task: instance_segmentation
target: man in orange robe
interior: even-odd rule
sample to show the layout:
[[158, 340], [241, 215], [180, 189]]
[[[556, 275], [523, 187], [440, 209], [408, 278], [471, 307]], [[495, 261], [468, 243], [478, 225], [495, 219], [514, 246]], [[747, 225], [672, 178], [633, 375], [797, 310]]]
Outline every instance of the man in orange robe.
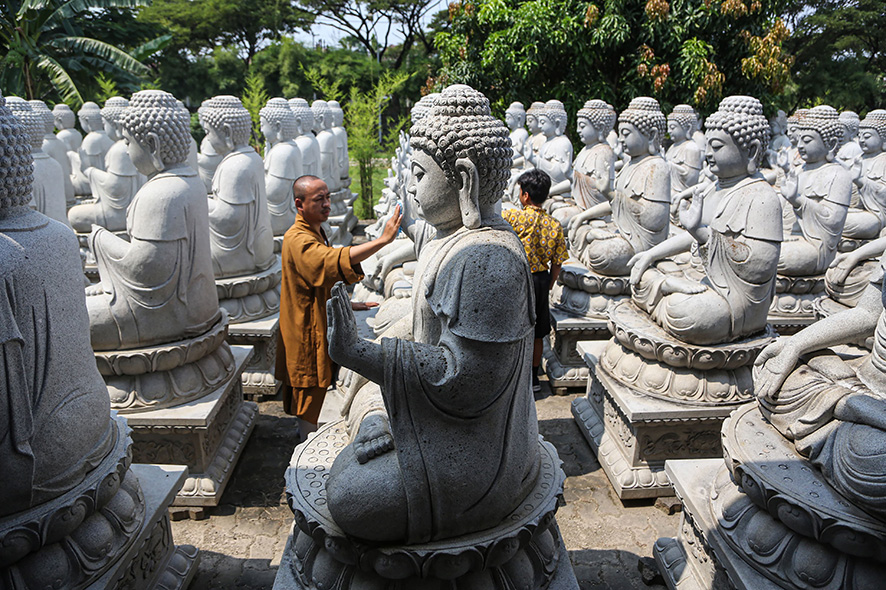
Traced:
[[[294, 181], [293, 192], [297, 214], [294, 225], [284, 234], [282, 249], [282, 281], [280, 311], [280, 328], [277, 351], [276, 376], [283, 384], [284, 409], [287, 413], [298, 417], [302, 438], [315, 429], [327, 388], [333, 383], [333, 364], [328, 354], [326, 303], [335, 282], [342, 281], [351, 284], [363, 278], [360, 263], [396, 238], [402, 216], [399, 207], [387, 222], [381, 237], [363, 244], [342, 248], [331, 247], [321, 226], [329, 217], [331, 207], [329, 190], [325, 182], [315, 176], [305, 175]], [[354, 310], [364, 310], [377, 304], [351, 303]]]

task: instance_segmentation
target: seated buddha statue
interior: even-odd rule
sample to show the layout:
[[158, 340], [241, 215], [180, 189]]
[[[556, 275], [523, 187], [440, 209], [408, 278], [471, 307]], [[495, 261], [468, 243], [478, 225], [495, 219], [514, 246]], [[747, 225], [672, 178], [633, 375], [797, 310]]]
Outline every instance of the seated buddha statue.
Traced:
[[128, 208], [126, 230], [130, 238], [128, 242], [105, 229], [95, 225], [89, 239], [89, 246], [97, 261], [100, 278], [99, 285], [86, 291], [93, 350], [111, 350], [149, 346], [177, 341], [206, 332], [221, 317], [214, 281], [210, 248], [208, 206], [204, 185], [196, 172], [187, 165], [190, 118], [178, 107], [172, 94], [157, 90], [145, 90], [134, 94], [120, 121], [133, 165], [149, 179], [138, 191]]
[[[687, 233], [677, 235], [636, 256], [632, 270], [633, 300], [670, 334], [682, 341], [695, 344], [719, 344], [745, 338], [764, 329], [775, 288], [776, 273], [782, 236], [781, 205], [778, 195], [757, 169], [768, 147], [769, 126], [759, 99], [745, 96], [733, 96], [722, 100], [717, 111], [706, 119], [707, 159], [710, 170], [717, 178], [715, 183], [696, 188], [691, 198], [680, 202], [680, 220]], [[653, 261], [689, 249], [694, 241], [703, 257], [704, 277], [699, 281], [690, 279], [680, 273], [667, 273], [649, 264]]]
[[55, 126], [58, 130], [56, 137], [64, 143], [69, 152], [76, 152], [82, 143], [83, 135], [75, 128], [76, 118], [75, 114], [67, 104], [59, 103], [54, 106], [52, 111], [54, 119]]
[[801, 169], [791, 168], [781, 188], [782, 195], [792, 207], [801, 231], [801, 235], [792, 235], [783, 242], [779, 263], [779, 274], [792, 277], [813, 276], [823, 274], [834, 258], [842, 234], [850, 201], [852, 182], [850, 173], [835, 161], [836, 148], [842, 132], [837, 111], [831, 107], [823, 105], [809, 110], [799, 116], [795, 132], [798, 152], [804, 163]]
[[248, 143], [251, 130], [251, 117], [238, 98], [231, 96], [218, 96], [203, 102], [200, 114], [201, 122], [207, 134], [206, 139], [216, 153], [223, 156], [214, 174], [208, 209], [212, 263], [216, 278], [243, 276], [269, 268], [275, 261], [273, 238], [267, 204], [263, 160]]
[[584, 210], [606, 202], [606, 196], [613, 187], [615, 172], [614, 167], [615, 153], [605, 139], [613, 128], [616, 118], [616, 114], [612, 106], [601, 100], [589, 100], [576, 114], [578, 136], [584, 146], [573, 161], [572, 197], [577, 207]]
[[525, 162], [524, 155], [524, 148], [529, 138], [529, 134], [525, 127], [526, 119], [526, 112], [521, 102], [513, 102], [505, 112], [505, 122], [510, 132], [511, 143], [514, 154], [512, 164], [512, 168], [516, 170], [523, 170]]
[[126, 211], [137, 190], [143, 183], [143, 179], [134, 166], [127, 150], [126, 142], [121, 133], [121, 118], [130, 101], [120, 97], [110, 97], [101, 111], [105, 132], [114, 143], [106, 154], [104, 169], [92, 167], [84, 169], [83, 174], [89, 180], [90, 189], [94, 202], [82, 203], [71, 208], [68, 214], [72, 227], [79, 233], [89, 233], [94, 223], [111, 231], [120, 231], [126, 228]]
[[537, 155], [542, 145], [546, 141], [546, 137], [542, 132], [539, 123], [539, 116], [545, 109], [545, 102], [536, 101], [532, 103], [526, 113], [526, 121], [529, 137], [528, 141], [525, 147], [524, 158], [532, 167], [536, 166], [536, 161]]
[[[850, 502], [879, 518], [886, 518], [886, 382], [886, 290], [883, 285], [883, 267], [886, 259], [881, 259], [879, 267], [855, 307], [824, 318], [788, 338], [780, 338], [761, 352], [755, 361], [754, 384], [761, 412], [780, 433], [793, 443], [798, 453], [819, 468], [826, 481]], [[872, 352], [859, 359], [847, 361], [828, 348], [857, 341], [859, 336], [874, 334]]]
[[[436, 239], [416, 242], [419, 252], [409, 338], [383, 338], [378, 342], [360, 339], [344, 285], [337, 285], [327, 307], [329, 322], [329, 352], [335, 361], [379, 385], [387, 414], [369, 413], [333, 463], [326, 485], [328, 508], [337, 525], [350, 536], [373, 541], [429, 542], [489, 529], [500, 523], [521, 501], [538, 477], [540, 461], [537, 424], [529, 377], [534, 322], [531, 275], [519, 239], [494, 210], [509, 177], [511, 150], [507, 127], [491, 115], [488, 99], [467, 86], [457, 85], [444, 89], [426, 116], [411, 128], [412, 178], [409, 188], [425, 225], [436, 229]], [[499, 312], [499, 301], [512, 311], [504, 317]]]
[[668, 133], [673, 143], [668, 149], [665, 156], [671, 171], [671, 185], [672, 197], [697, 184], [699, 180], [703, 162], [704, 150], [697, 145], [690, 134], [698, 119], [693, 108], [688, 105], [677, 105], [668, 116], [667, 125]]
[[96, 103], [89, 101], [84, 103], [78, 113], [80, 124], [86, 135], [72, 160], [73, 175], [72, 180], [77, 195], [91, 195], [91, 190], [88, 177], [84, 174], [88, 168], [105, 169], [105, 157], [114, 142], [107, 134], [101, 114], [101, 110]]
[[350, 165], [349, 164], [348, 133], [344, 127], [344, 111], [338, 101], [332, 100], [327, 103], [330, 109], [332, 121], [330, 130], [336, 138], [338, 146], [339, 162], [339, 169], [341, 185], [344, 188], [349, 178]]
[[572, 142], [564, 135], [568, 120], [565, 108], [559, 100], [551, 100], [546, 103], [543, 111], [539, 112], [538, 117], [539, 126], [546, 139], [539, 149], [534, 166], [546, 173], [551, 179], [551, 188], [548, 195], [556, 200], [546, 202], [546, 206], [570, 197], [573, 153]]
[[42, 147], [43, 152], [58, 163], [62, 170], [66, 205], [71, 206], [75, 201], [75, 195], [71, 178], [71, 165], [66, 145], [54, 134], [55, 118], [44, 102], [39, 100], [30, 100], [29, 103], [34, 111], [42, 117], [44, 122], [44, 131]]
[[301, 152], [303, 174], [308, 174], [319, 177], [322, 175], [320, 146], [316, 137], [312, 131], [315, 124], [314, 114], [310, 106], [305, 99], [295, 98], [289, 100], [290, 108], [296, 120], [295, 141]]
[[[619, 115], [619, 137], [630, 160], [617, 174], [614, 189], [606, 195], [609, 201], [592, 207], [572, 218], [567, 226], [571, 253], [593, 271], [606, 276], [623, 276], [629, 273], [628, 261], [637, 253], [644, 251], [665, 240], [668, 236], [671, 193], [670, 182], [670, 168], [660, 153], [666, 123], [657, 101], [651, 98], [641, 97], [632, 100], [628, 108]], [[612, 223], [605, 227], [599, 227], [592, 221], [608, 215], [612, 215]]]
[[269, 146], [264, 158], [265, 184], [272, 231], [275, 236], [283, 235], [295, 221], [295, 213], [293, 194], [293, 182], [303, 174], [301, 151], [294, 140], [296, 129], [296, 121], [287, 100], [282, 98], [272, 98], [260, 112], [261, 130]]
[[321, 178], [326, 182], [331, 193], [337, 192], [341, 187], [339, 143], [332, 131], [332, 112], [325, 100], [315, 100], [311, 106], [314, 116], [314, 126], [316, 137], [320, 150]]
[[847, 238], [876, 238], [886, 224], [886, 150], [886, 111], [879, 109], [870, 112], [858, 126], [860, 156], [853, 157], [848, 167], [853, 183], [853, 190], [858, 199], [857, 205], [849, 209], [843, 233]]
[[840, 145], [836, 155], [836, 159], [847, 168], [851, 167], [855, 159], [861, 156], [863, 152], [857, 140], [858, 130], [859, 132], [860, 119], [857, 113], [848, 110], [840, 113], [839, 118], [843, 132], [839, 143]]

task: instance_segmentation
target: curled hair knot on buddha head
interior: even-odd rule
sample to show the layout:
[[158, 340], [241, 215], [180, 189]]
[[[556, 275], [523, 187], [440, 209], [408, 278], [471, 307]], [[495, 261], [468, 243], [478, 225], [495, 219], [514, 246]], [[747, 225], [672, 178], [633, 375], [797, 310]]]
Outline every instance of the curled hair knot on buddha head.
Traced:
[[705, 128], [709, 131], [721, 130], [730, 135], [740, 148], [749, 153], [755, 142], [759, 142], [759, 148], [756, 152], [752, 161], [749, 165], [749, 173], [753, 173], [760, 164], [768, 148], [770, 137], [770, 125], [763, 112], [763, 105], [758, 99], [748, 96], [731, 96], [722, 100], [717, 111], [711, 114], [705, 121]]
[[35, 112], [29, 103], [23, 99], [18, 97], [8, 97], [6, 100], [6, 105], [24, 129], [31, 150], [38, 150], [41, 148], [44, 134], [44, 122], [43, 118], [39, 113]]
[[860, 120], [858, 114], [852, 111], [842, 111], [839, 116], [839, 121], [848, 132], [848, 139], [856, 136], [859, 130]]
[[220, 132], [226, 124], [231, 130], [231, 138], [234, 146], [248, 144], [251, 130], [251, 116], [242, 104], [239, 98], [228, 95], [222, 95], [203, 101], [199, 112], [201, 123], [207, 124]]
[[457, 166], [458, 160], [469, 159], [476, 169], [479, 183], [477, 197], [480, 208], [489, 207], [499, 200], [509, 180], [513, 153], [508, 130], [502, 121], [492, 116], [489, 101], [483, 94], [465, 85], [453, 85], [445, 89], [436, 99], [426, 116], [412, 126], [410, 144], [413, 149], [425, 151], [440, 166], [449, 182], [460, 187], [462, 183]]
[[27, 207], [31, 199], [32, 185], [34, 180], [33, 173], [33, 161], [28, 135], [24, 128], [6, 105], [6, 100], [0, 93], [0, 176], [0, 218], [4, 217], [14, 210]]
[[323, 100], [315, 100], [311, 105], [311, 109], [314, 115], [314, 128], [319, 131], [330, 128], [332, 125], [332, 111], [327, 102]]
[[603, 100], [595, 99], [586, 102], [576, 115], [577, 119], [584, 119], [590, 122], [593, 127], [598, 131], [598, 138], [602, 141], [605, 137], [613, 128], [616, 118], [616, 114], [614, 108]]
[[63, 125], [64, 124], [66, 128], [73, 128], [76, 122], [76, 116], [72, 109], [67, 104], [61, 103], [57, 103], [53, 108], [52, 112], [54, 117], [58, 117]]
[[698, 118], [693, 108], [688, 105], [682, 104], [674, 107], [671, 113], [667, 116], [668, 121], [676, 121], [687, 133], [687, 135], [691, 134], [698, 123]]
[[539, 112], [539, 116], [545, 116], [559, 128], [560, 132], [564, 130], [567, 124], [568, 115], [562, 102], [556, 99], [552, 99], [545, 103], [544, 109]]
[[157, 137], [157, 154], [162, 162], [162, 169], [187, 161], [190, 145], [190, 118], [186, 111], [179, 107], [174, 96], [161, 90], [144, 90], [133, 95], [130, 104], [122, 116], [121, 123], [125, 131], [141, 145], [148, 145], [148, 138], [151, 133]]
[[268, 102], [260, 111], [260, 117], [272, 123], [279, 124], [284, 139], [292, 139], [296, 136], [297, 128], [297, 122], [288, 102], [285, 98], [272, 98]]
[[106, 101], [104, 106], [100, 111], [103, 118], [115, 124], [119, 124], [124, 111], [129, 105], [129, 101], [122, 97], [116, 96], [110, 98]]
[[54, 127], [54, 117], [52, 111], [49, 110], [47, 106], [43, 101], [34, 99], [28, 101], [35, 113], [42, 117], [44, 125], [44, 134], [51, 134]]
[[806, 111], [798, 120], [798, 129], [803, 129], [815, 131], [820, 135], [823, 142], [829, 150], [828, 157], [828, 162], [833, 160], [843, 134], [843, 128], [839, 118], [839, 113], [834, 108], [827, 105], [820, 105]]
[[650, 142], [650, 153], [658, 153], [661, 148], [661, 142], [666, 130], [666, 119], [660, 108], [658, 101], [649, 97], [637, 97], [632, 100], [627, 108], [618, 117], [619, 123], [626, 123], [634, 125]]
[[301, 128], [304, 133], [310, 133], [314, 126], [314, 113], [305, 99], [296, 97], [288, 100], [290, 109], [297, 122], [301, 122]]
[[859, 128], [868, 128], [876, 130], [883, 142], [886, 142], [886, 110], [881, 109], [877, 109], [869, 112], [864, 119], [859, 123]]

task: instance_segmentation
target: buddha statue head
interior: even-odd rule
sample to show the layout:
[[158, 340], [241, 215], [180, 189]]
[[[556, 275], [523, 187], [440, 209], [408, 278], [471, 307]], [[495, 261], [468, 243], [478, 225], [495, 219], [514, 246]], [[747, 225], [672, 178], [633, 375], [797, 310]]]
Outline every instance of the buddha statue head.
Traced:
[[101, 110], [101, 114], [105, 131], [114, 142], [122, 139], [120, 127], [120, 120], [125, 108], [129, 107], [129, 101], [122, 97], [116, 96], [108, 99]]
[[413, 106], [410, 114], [413, 125], [426, 116], [436, 97], [438, 97], [440, 93], [430, 93], [420, 98]]
[[590, 146], [605, 141], [608, 134], [613, 128], [616, 118], [616, 114], [613, 107], [604, 101], [597, 99], [587, 101], [577, 113], [577, 129], [579, 137], [584, 144]]
[[619, 139], [625, 152], [633, 158], [641, 157], [650, 154], [658, 154], [661, 148], [661, 142], [666, 130], [666, 119], [660, 108], [658, 101], [649, 97], [637, 97], [632, 100], [627, 108], [618, 117]]
[[33, 110], [30, 104], [26, 101], [18, 97], [6, 97], [6, 105], [22, 126], [26, 134], [32, 153], [41, 152], [44, 132], [44, 122], [43, 117]]
[[272, 98], [268, 102], [260, 111], [261, 131], [268, 142], [272, 146], [283, 141], [295, 139], [297, 130], [297, 124], [295, 116], [292, 111], [287, 100], [283, 98]]
[[539, 115], [544, 112], [545, 106], [545, 102], [533, 102], [530, 106], [526, 113], [526, 122], [528, 130], [531, 135], [534, 135], [540, 132], [539, 121]]
[[243, 106], [239, 98], [228, 95], [220, 95], [204, 101], [199, 112], [201, 124], [206, 132], [206, 138], [217, 155], [225, 155], [237, 148], [248, 145], [251, 129], [251, 117], [249, 113]]
[[674, 107], [674, 108], [667, 118], [667, 130], [670, 137], [674, 143], [678, 143], [688, 139], [697, 127], [698, 118], [693, 108], [688, 105], [682, 104]]
[[408, 187], [424, 219], [436, 227], [439, 235], [448, 234], [463, 226], [473, 230], [495, 214], [494, 207], [507, 185], [513, 154], [508, 130], [501, 121], [492, 116], [489, 101], [483, 94], [465, 85], [453, 85], [446, 88], [435, 101], [427, 116], [412, 126], [410, 143], [413, 149], [412, 163], [412, 177]]
[[797, 143], [797, 130], [800, 118], [805, 115], [808, 109], [797, 109], [791, 116], [787, 117], [785, 130], [792, 146], [796, 147]]
[[32, 195], [33, 174], [34, 170], [33, 159], [29, 148], [30, 142], [29, 135], [7, 106], [6, 100], [0, 93], [0, 162], [2, 162], [5, 176], [0, 186], [0, 219], [16, 216], [27, 211]]
[[839, 119], [839, 113], [832, 107], [825, 105], [821, 105], [805, 111], [798, 119], [796, 132], [797, 136], [797, 148], [800, 155], [806, 163], [815, 163], [825, 161], [830, 162], [834, 160], [843, 132]]
[[55, 105], [52, 111], [54, 118], [55, 127], [60, 130], [74, 128], [76, 121], [76, 117], [74, 113], [68, 105], [63, 103], [60, 103]]
[[296, 137], [302, 136], [311, 133], [315, 125], [314, 114], [310, 106], [304, 98], [291, 98], [289, 102], [290, 109], [296, 121]]
[[332, 127], [342, 127], [344, 120], [344, 115], [342, 107], [338, 101], [332, 100], [327, 103], [329, 107], [332, 114]]
[[874, 155], [878, 154], [886, 148], [886, 110], [878, 109], [869, 112], [859, 125], [858, 138], [860, 147], [865, 155]]
[[717, 110], [708, 117], [705, 124], [707, 147], [705, 156], [712, 173], [722, 180], [738, 180], [756, 172], [768, 148], [770, 137], [770, 126], [763, 112], [763, 105], [758, 99], [748, 96], [731, 96], [722, 100]]
[[505, 112], [505, 122], [508, 128], [512, 131], [525, 127], [526, 113], [523, 104], [519, 102], [513, 102]]
[[77, 115], [82, 129], [87, 133], [95, 132], [103, 130], [103, 123], [99, 106], [95, 102], [87, 101], [82, 106]]
[[44, 126], [43, 129], [44, 135], [48, 135], [52, 134], [54, 126], [54, 117], [52, 113], [44, 102], [40, 100], [30, 100], [28, 102], [36, 113], [42, 117]]
[[568, 119], [566, 111], [562, 102], [558, 100], [553, 99], [545, 103], [545, 107], [538, 115], [538, 124], [541, 131], [547, 138], [551, 138], [561, 136], [565, 131]]
[[786, 132], [787, 122], [787, 114], [782, 110], [778, 110], [776, 116], [770, 118], [769, 123], [772, 136], [783, 134]]
[[839, 120], [843, 128], [843, 134], [841, 138], [841, 145], [853, 140], [857, 137], [860, 121], [858, 114], [852, 111], [842, 111], [839, 116]]
[[190, 118], [187, 113], [177, 106], [175, 97], [169, 93], [159, 90], [143, 90], [132, 95], [129, 107], [123, 110], [120, 120], [123, 137], [129, 142], [128, 151], [133, 164], [140, 173], [149, 177], [161, 171], [181, 165], [186, 162], [190, 148]]
[[330, 129], [332, 125], [332, 112], [327, 102], [323, 100], [315, 100], [311, 105], [311, 109], [314, 114], [314, 118], [315, 122], [314, 127], [314, 131], [318, 133], [322, 131]]

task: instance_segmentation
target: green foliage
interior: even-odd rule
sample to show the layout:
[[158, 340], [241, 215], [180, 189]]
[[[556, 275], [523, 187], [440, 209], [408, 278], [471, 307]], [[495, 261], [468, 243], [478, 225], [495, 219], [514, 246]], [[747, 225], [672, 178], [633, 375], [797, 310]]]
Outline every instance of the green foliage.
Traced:
[[[469, 84], [487, 94], [499, 114], [511, 101], [529, 102], [557, 97], [574, 113], [587, 99], [602, 98], [621, 111], [633, 97], [644, 95], [656, 97], [665, 109], [679, 103], [693, 104], [703, 112], [710, 112], [724, 94], [758, 95], [771, 109], [777, 102], [783, 78], [748, 75], [742, 71], [742, 60], [766, 51], [782, 60], [787, 59], [772, 38], [755, 50], [751, 39], [767, 37], [788, 0], [670, 0], [593, 0], [468, 0], [450, 5], [451, 30], [438, 33], [435, 41], [444, 63], [436, 86], [459, 82]], [[774, 72], [778, 68], [768, 61], [764, 65]]]
[[264, 145], [262, 141], [260, 115], [260, 111], [268, 101], [270, 97], [266, 91], [261, 77], [253, 74], [246, 77], [246, 87], [243, 92], [241, 100], [245, 108], [249, 111], [252, 122], [252, 127], [250, 143], [262, 156], [264, 152]]
[[105, 73], [103, 72], [96, 77], [96, 81], [99, 87], [99, 92], [95, 97], [95, 101], [100, 104], [104, 104], [109, 98], [120, 95], [116, 82]]
[[322, 95], [325, 100], [330, 101], [341, 101], [343, 95], [340, 88], [342, 80], [333, 78], [327, 78], [320, 72], [319, 68], [313, 67], [307, 69], [302, 66], [302, 71], [307, 82]]

